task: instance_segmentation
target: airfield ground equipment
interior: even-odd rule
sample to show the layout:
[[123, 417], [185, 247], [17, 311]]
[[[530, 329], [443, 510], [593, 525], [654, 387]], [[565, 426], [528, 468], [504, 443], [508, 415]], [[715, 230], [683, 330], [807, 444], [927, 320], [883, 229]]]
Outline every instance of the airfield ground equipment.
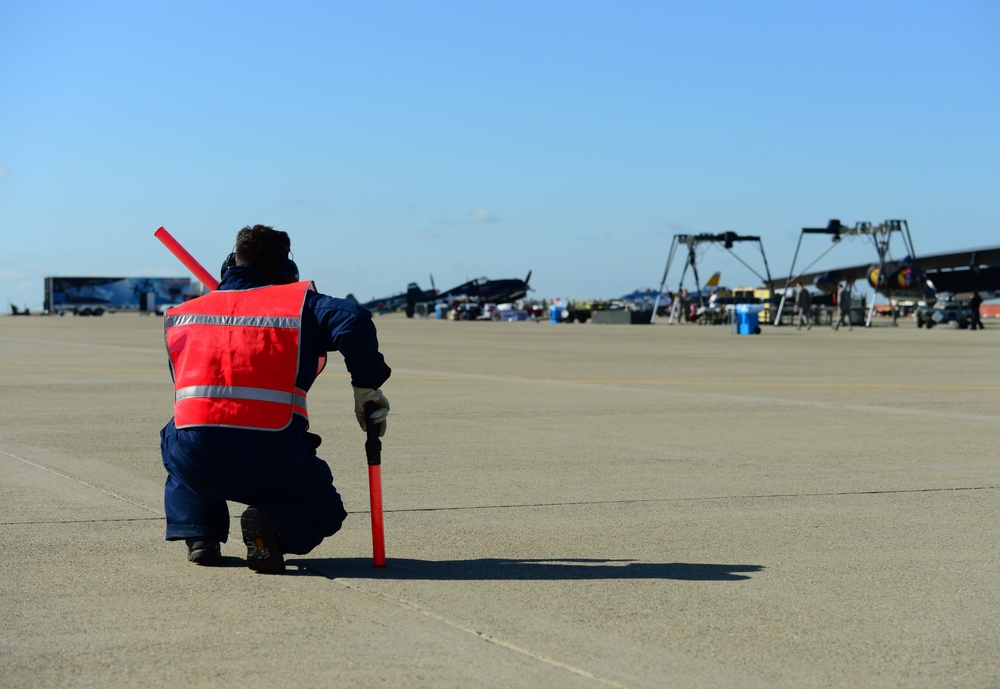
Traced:
[[924, 305], [918, 306], [914, 313], [918, 328], [923, 327], [930, 329], [936, 325], [945, 325], [957, 329], [967, 329], [972, 321], [972, 311], [968, 306], [953, 300], [938, 300], [932, 305]]
[[136, 312], [143, 314], [162, 313], [165, 309], [200, 295], [200, 286], [189, 277], [133, 277], [111, 276], [46, 276], [44, 280], [44, 298], [43, 313], [61, 316], [70, 313], [80, 316], [99, 316], [105, 313]]
[[[767, 285], [771, 285], [772, 281], [762, 242], [760, 236], [745, 236], [729, 231], [718, 234], [699, 234], [695, 235], [683, 234], [676, 234], [673, 240], [655, 302], [653, 308], [653, 314], [650, 322], [655, 322], [656, 312], [659, 302], [659, 294], [663, 292], [671, 266], [679, 247], [683, 246], [687, 247], [687, 255], [678, 285], [679, 295], [688, 268], [692, 268], [695, 284], [702, 307], [707, 301], [702, 293], [697, 268], [697, 247], [702, 244], [711, 243], [720, 244], [742, 264], [750, 270]], [[766, 276], [762, 276], [744, 260], [733, 251], [734, 242], [755, 242], [760, 251]], [[672, 311], [671, 319], [675, 316]]]
[[[789, 286], [793, 284], [814, 265], [841, 242], [842, 237], [862, 236], [870, 239], [875, 247], [878, 257], [878, 263], [870, 270], [869, 281], [877, 291], [884, 292], [891, 303], [893, 277], [899, 282], [908, 276], [886, 276], [886, 263], [892, 237], [896, 234], [900, 235], [908, 256], [913, 260], [916, 256], [907, 220], [888, 220], [876, 225], [869, 222], [858, 222], [852, 227], [843, 226], [838, 219], [831, 219], [826, 228], [802, 228], [785, 285], [774, 324], [780, 323], [781, 314], [788, 294]], [[832, 244], [825, 250], [796, 277], [795, 267], [804, 236], [814, 234], [822, 234], [831, 235]], [[873, 299], [869, 306], [865, 326], [870, 328], [875, 306]], [[835, 291], [835, 285], [819, 285], [825, 291]]]

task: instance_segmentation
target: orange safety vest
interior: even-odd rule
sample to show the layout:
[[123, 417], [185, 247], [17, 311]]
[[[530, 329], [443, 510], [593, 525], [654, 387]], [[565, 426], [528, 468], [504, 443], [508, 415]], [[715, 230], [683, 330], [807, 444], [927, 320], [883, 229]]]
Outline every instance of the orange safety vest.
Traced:
[[216, 291], [167, 310], [164, 317], [165, 335], [175, 389], [174, 418], [176, 427], [211, 426], [280, 431], [288, 426], [294, 413], [307, 419], [306, 392], [296, 387], [299, 364], [299, 344], [306, 291], [315, 289], [313, 282], [305, 281], [287, 285], [277, 285], [244, 290]]

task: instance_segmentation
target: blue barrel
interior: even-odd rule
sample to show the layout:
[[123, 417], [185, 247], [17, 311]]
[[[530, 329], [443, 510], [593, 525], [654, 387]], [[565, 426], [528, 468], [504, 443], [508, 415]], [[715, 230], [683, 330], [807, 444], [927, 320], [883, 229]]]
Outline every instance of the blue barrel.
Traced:
[[738, 335], [750, 335], [759, 334], [759, 314], [762, 309], [761, 305], [741, 304], [736, 306], [737, 328]]
[[759, 333], [759, 318], [758, 313], [752, 311], [748, 311], [740, 314], [741, 318], [739, 326], [739, 333], [742, 335], [751, 335]]

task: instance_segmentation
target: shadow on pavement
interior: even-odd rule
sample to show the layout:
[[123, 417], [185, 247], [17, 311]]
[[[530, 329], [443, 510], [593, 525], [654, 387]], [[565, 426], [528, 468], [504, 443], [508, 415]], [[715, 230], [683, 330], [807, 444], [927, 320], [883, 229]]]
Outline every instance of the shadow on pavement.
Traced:
[[286, 556], [287, 574], [317, 575], [332, 579], [349, 578], [409, 580], [589, 580], [666, 579], [696, 581], [733, 581], [749, 579], [747, 574], [764, 570], [760, 565], [679, 563], [648, 563], [631, 560], [585, 559], [496, 559], [492, 558], [436, 561], [389, 558], [385, 567], [376, 568], [369, 558], [321, 559], [298, 559], [293, 556]]

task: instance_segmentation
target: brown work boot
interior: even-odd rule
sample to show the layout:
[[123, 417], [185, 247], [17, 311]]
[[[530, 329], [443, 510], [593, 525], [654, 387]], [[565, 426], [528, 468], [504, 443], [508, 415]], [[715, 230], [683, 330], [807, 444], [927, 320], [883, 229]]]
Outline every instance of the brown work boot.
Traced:
[[277, 574], [285, 571], [285, 565], [281, 548], [281, 537], [273, 522], [267, 513], [257, 508], [250, 506], [241, 514], [241, 526], [244, 543], [247, 547], [247, 567], [261, 573]]

